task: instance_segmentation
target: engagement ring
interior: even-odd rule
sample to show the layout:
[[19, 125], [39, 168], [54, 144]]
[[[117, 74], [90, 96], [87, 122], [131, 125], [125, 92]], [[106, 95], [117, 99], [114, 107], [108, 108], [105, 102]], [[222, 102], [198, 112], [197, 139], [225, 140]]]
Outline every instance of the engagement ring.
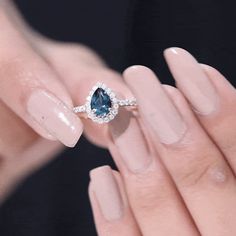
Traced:
[[117, 98], [115, 93], [103, 83], [99, 82], [92, 88], [92, 89], [89, 93], [89, 95], [86, 100], [88, 101], [83, 105], [81, 106], [74, 107], [73, 110], [76, 113], [87, 113], [87, 117], [91, 119], [93, 121], [100, 124], [104, 123], [108, 123], [109, 121], [113, 120], [118, 113], [119, 109], [119, 107], [123, 107], [127, 106], [131, 108], [136, 108], [137, 104], [136, 99], [133, 98], [129, 99], [119, 99]]

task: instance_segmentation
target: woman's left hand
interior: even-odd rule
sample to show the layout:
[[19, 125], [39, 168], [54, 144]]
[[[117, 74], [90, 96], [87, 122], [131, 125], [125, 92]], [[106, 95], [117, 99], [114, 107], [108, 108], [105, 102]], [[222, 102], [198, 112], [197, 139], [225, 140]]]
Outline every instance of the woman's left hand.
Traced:
[[109, 144], [109, 148], [120, 172], [113, 171], [108, 167], [101, 167], [92, 171], [89, 192], [99, 236], [126, 236], [178, 235], [185, 236], [193, 235], [214, 236], [231, 236], [236, 235], [236, 182], [235, 178], [236, 168], [236, 91], [219, 72], [209, 66], [199, 64], [188, 52], [179, 48], [172, 48], [165, 51], [165, 56], [170, 69], [177, 83], [178, 89], [165, 85], [161, 85], [152, 71], [145, 67], [135, 66], [127, 69], [124, 73], [125, 81], [137, 99], [139, 107], [139, 114], [131, 114], [123, 110], [110, 126], [112, 140]]
[[77, 143], [83, 130], [88, 138], [95, 144], [106, 147], [108, 125], [100, 126], [88, 120], [77, 117], [72, 110], [74, 105], [78, 106], [84, 104], [91, 88], [99, 81], [106, 83], [109, 87], [115, 87], [122, 96], [126, 96], [129, 91], [122, 81], [122, 77], [116, 72], [110, 69], [94, 51], [80, 44], [59, 42], [48, 39], [32, 30], [26, 23], [14, 6], [13, 1], [0, 0], [0, 29], [1, 33], [0, 42], [0, 137], [0, 205], [20, 181], [53, 159], [56, 155], [64, 149], [62, 143], [67, 146], [72, 147]]

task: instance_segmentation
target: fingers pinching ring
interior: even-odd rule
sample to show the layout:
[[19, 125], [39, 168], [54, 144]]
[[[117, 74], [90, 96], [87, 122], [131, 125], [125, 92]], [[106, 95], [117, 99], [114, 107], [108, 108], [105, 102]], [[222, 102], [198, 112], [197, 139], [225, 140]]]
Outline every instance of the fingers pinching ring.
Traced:
[[127, 99], [119, 99], [117, 98], [115, 93], [103, 83], [99, 82], [92, 88], [92, 89], [89, 93], [89, 95], [86, 100], [87, 100], [85, 104], [80, 106], [74, 107], [73, 110], [76, 113], [87, 113], [87, 117], [91, 119], [93, 121], [100, 124], [104, 123], [108, 123], [109, 121], [113, 120], [118, 113], [119, 109], [119, 107], [124, 107], [126, 106], [132, 108], [132, 109], [137, 107], [137, 103], [135, 98]]

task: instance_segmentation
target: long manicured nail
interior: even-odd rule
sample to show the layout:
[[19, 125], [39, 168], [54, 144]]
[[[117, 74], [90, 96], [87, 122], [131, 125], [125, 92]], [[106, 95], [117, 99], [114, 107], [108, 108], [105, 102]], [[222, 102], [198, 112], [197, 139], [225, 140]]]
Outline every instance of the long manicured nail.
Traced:
[[124, 206], [121, 194], [120, 193], [119, 187], [114, 176], [110, 167], [108, 166], [103, 166], [92, 170], [90, 173], [91, 182], [92, 186], [92, 191], [94, 192], [102, 213], [105, 219], [109, 221], [116, 220], [120, 219], [123, 215]]
[[195, 110], [200, 113], [204, 115], [210, 114], [217, 109], [217, 105], [218, 97], [214, 88], [207, 76], [204, 72], [199, 64], [193, 56], [185, 50], [180, 48], [170, 48], [165, 50], [164, 54], [167, 62], [175, 80], [177, 81], [177, 85], [189, 100]]
[[151, 162], [151, 157], [149, 153], [147, 145], [143, 134], [136, 118], [129, 112], [124, 110], [120, 110], [119, 115], [111, 123], [109, 127], [114, 143], [116, 146], [123, 161], [131, 172], [140, 172], [145, 171]]
[[138, 103], [139, 109], [147, 125], [158, 135], [161, 142], [165, 144], [170, 144], [178, 142], [182, 137], [186, 130], [186, 126], [184, 121], [174, 105], [163, 89], [160, 83], [155, 75], [151, 70], [146, 67], [142, 66], [133, 66], [124, 71], [124, 76], [127, 83], [133, 92], [137, 99]]
[[81, 135], [82, 131], [82, 123], [79, 119], [73, 112], [70, 108], [69, 108], [60, 100], [50, 93], [40, 89], [33, 92], [30, 96], [27, 102], [27, 108], [28, 112], [33, 119], [37, 122], [51, 135], [56, 138], [60, 141], [67, 146], [72, 147], [76, 144]]

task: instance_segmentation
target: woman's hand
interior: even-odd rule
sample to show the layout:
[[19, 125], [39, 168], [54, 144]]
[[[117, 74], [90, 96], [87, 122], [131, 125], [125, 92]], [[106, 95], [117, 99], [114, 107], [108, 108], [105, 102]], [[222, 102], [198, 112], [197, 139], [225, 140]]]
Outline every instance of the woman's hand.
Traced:
[[188, 52], [179, 48], [172, 48], [165, 51], [165, 56], [170, 69], [176, 81], [178, 89], [160, 84], [152, 71], [142, 66], [135, 66], [127, 69], [124, 73], [125, 81], [136, 97], [139, 107], [139, 115], [133, 115], [127, 112], [120, 113], [119, 117], [113, 122], [110, 128], [112, 137], [109, 148], [119, 169], [120, 173], [113, 171], [108, 167], [101, 167], [91, 171], [91, 180], [89, 191], [97, 228], [99, 235], [121, 236], [135, 236], [139, 235], [152, 236], [160, 235], [181, 236], [199, 235], [208, 236], [231, 236], [236, 235], [236, 182], [235, 178], [236, 168], [236, 91], [219, 72], [209, 66], [199, 64]]
[[[72, 112], [73, 105], [80, 105], [84, 104], [89, 91], [98, 81], [102, 81], [111, 87], [115, 87], [121, 93], [128, 93], [128, 89], [121, 81], [121, 76], [107, 68], [103, 61], [93, 52], [89, 49], [81, 45], [60, 43], [48, 40], [35, 32], [27, 26], [10, 1], [6, 1], [2, 0], [0, 4], [0, 30], [1, 34], [0, 41], [0, 131], [0, 203], [14, 185], [24, 177], [50, 160], [64, 147], [61, 143], [72, 148], [79, 139], [84, 127], [85, 132], [90, 139], [95, 143], [102, 146], [106, 146], [107, 132], [107, 127], [96, 125], [89, 121], [81, 120]], [[57, 140], [53, 142], [50, 140]]]

